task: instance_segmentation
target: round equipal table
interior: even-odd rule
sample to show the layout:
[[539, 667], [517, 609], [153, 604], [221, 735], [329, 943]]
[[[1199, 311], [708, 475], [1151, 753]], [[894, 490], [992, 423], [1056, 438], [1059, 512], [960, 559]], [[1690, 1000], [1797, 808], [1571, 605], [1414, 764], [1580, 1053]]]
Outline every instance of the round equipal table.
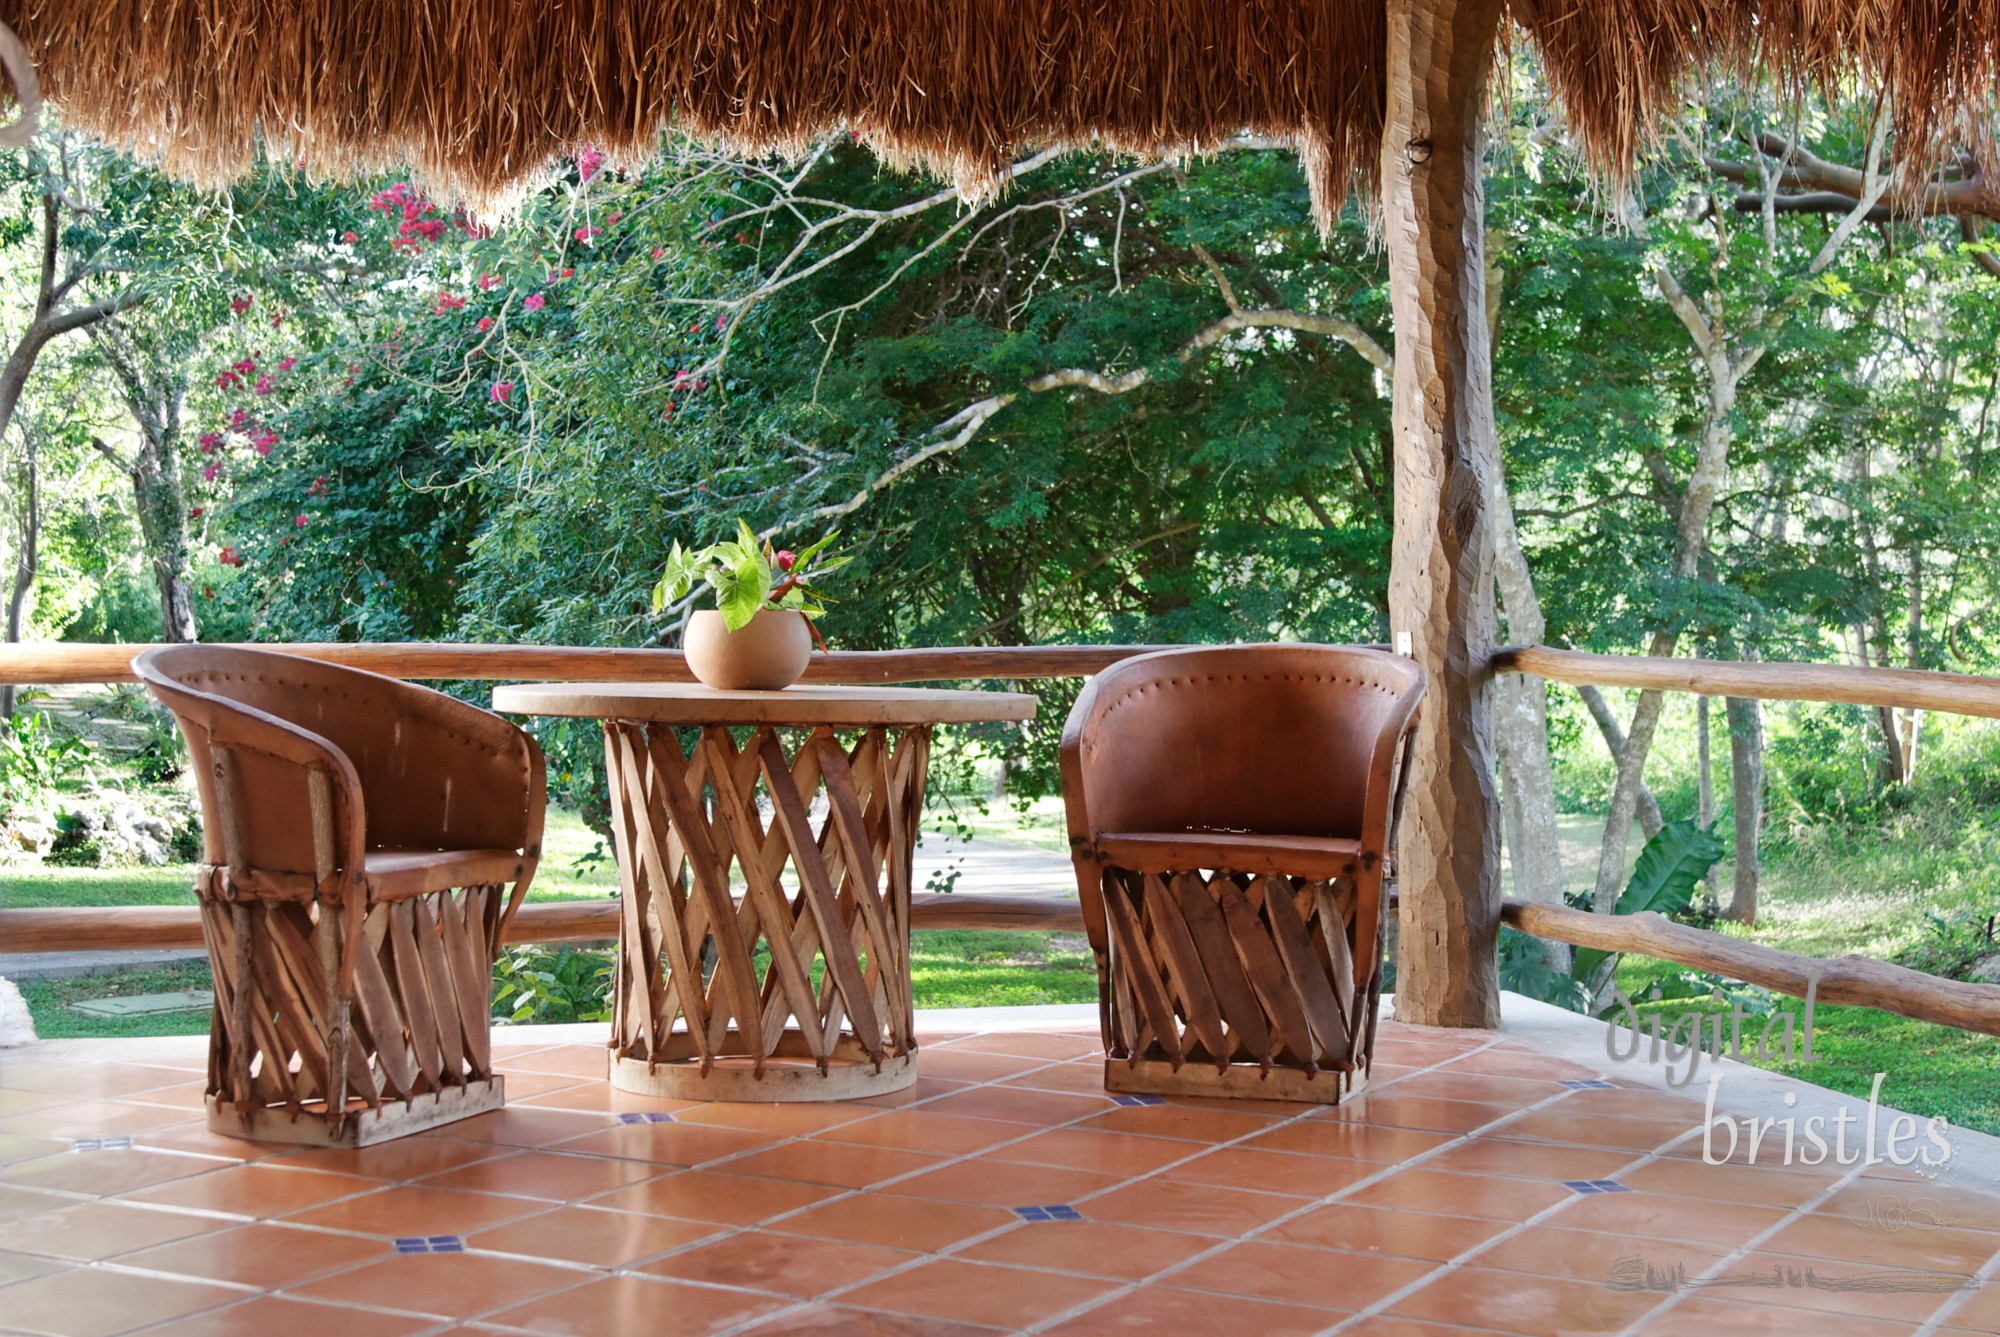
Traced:
[[1021, 694], [886, 687], [797, 686], [776, 692], [721, 691], [685, 683], [568, 683], [499, 686], [493, 708], [508, 713], [601, 719], [623, 904], [613, 1002], [610, 1082], [624, 1091], [683, 1099], [781, 1101], [856, 1098], [899, 1090], [915, 1080], [909, 925], [913, 853], [923, 805], [932, 728], [938, 724], [1030, 720], [1035, 699]]

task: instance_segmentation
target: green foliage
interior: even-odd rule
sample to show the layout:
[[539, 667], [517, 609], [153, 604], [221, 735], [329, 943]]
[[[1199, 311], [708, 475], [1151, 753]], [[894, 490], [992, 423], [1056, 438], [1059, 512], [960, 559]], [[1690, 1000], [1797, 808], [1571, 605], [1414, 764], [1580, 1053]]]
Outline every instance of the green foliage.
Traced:
[[672, 545], [663, 576], [652, 591], [651, 602], [654, 614], [686, 597], [698, 581], [712, 588], [726, 627], [733, 632], [747, 625], [766, 606], [791, 609], [813, 619], [824, 614], [826, 597], [812, 581], [852, 561], [850, 555], [826, 556], [826, 549], [838, 532], [828, 534], [798, 553], [778, 549], [768, 540], [760, 540], [740, 516], [736, 522], [737, 537], [694, 551], [685, 551], [677, 539]]
[[563, 947], [520, 946], [504, 952], [495, 964], [493, 1004], [495, 1019], [516, 1024], [548, 1024], [608, 1021], [610, 988], [614, 970], [610, 952]]
[[0, 808], [12, 811], [32, 809], [50, 800], [71, 769], [91, 755], [89, 741], [53, 722], [49, 716], [35, 711], [20, 711], [0, 722]]
[[1966, 909], [1943, 914], [1928, 909], [1923, 914], [1928, 932], [1921, 941], [1902, 955], [1901, 963], [1914, 969], [1952, 979], [1966, 979], [1972, 967], [1984, 959], [2000, 953], [2000, 940], [1996, 940], [1996, 931], [2000, 929], [2000, 915], [1990, 910]]
[[[1612, 913], [1623, 915], [1651, 912], [1671, 917], [1687, 912], [1698, 884], [1721, 858], [1725, 849], [1712, 833], [1689, 820], [1669, 822], [1644, 846]], [[1502, 987], [1577, 1011], [1597, 1011], [1609, 996], [1607, 989], [1617, 969], [1622, 954], [1584, 947], [1570, 948], [1568, 970], [1558, 970], [1550, 961], [1546, 948], [1531, 937], [1503, 927], [1499, 946]]]

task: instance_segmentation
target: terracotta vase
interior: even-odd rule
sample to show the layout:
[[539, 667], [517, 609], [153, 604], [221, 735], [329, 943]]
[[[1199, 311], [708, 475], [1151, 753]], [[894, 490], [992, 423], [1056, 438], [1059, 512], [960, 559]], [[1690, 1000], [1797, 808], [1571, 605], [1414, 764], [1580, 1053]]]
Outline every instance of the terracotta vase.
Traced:
[[719, 690], [779, 690], [797, 681], [806, 669], [813, 645], [805, 615], [791, 609], [761, 609], [748, 624], [735, 631], [728, 630], [719, 610], [694, 611], [683, 638], [683, 651], [689, 668], [701, 683]]

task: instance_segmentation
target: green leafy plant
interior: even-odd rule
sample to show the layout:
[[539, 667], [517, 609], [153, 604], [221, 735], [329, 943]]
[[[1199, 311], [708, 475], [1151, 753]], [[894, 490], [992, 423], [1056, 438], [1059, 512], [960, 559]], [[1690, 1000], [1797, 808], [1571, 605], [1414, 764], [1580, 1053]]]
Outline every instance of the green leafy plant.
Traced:
[[850, 555], [828, 556], [827, 550], [838, 531], [832, 532], [800, 552], [777, 549], [767, 540], [760, 541], [744, 520], [737, 519], [737, 537], [690, 552], [674, 541], [664, 573], [651, 594], [654, 613], [685, 597], [699, 581], [708, 584], [715, 593], [717, 608], [731, 632], [743, 628], [766, 606], [798, 611], [810, 620], [824, 615], [827, 598], [814, 582], [851, 560]]
[[547, 1024], [608, 1021], [610, 1016], [609, 1003], [613, 966], [605, 952], [580, 950], [565, 946], [555, 950], [528, 946], [512, 949], [500, 957], [495, 966], [494, 1014], [497, 1020], [517, 1024]]
[[[1689, 820], [1667, 823], [1643, 848], [1627, 884], [1619, 896], [1614, 913], [1624, 915], [1651, 911], [1670, 917], [1687, 912], [1697, 886], [1723, 854], [1723, 846], [1711, 831]], [[1504, 988], [1575, 1010], [1593, 1012], [1611, 997], [1608, 987], [1617, 969], [1621, 953], [1581, 947], [1572, 949], [1567, 972], [1555, 968], [1543, 946], [1528, 935], [1502, 928], [1498, 964]]]
[[177, 725], [170, 713], [153, 705], [138, 717], [144, 731], [142, 743], [132, 757], [139, 778], [148, 783], [164, 783], [176, 779], [185, 771], [189, 760], [184, 741]]
[[1981, 909], [1965, 909], [1947, 914], [1924, 910], [1927, 932], [1923, 939], [1902, 954], [1901, 963], [1927, 973], [1953, 979], [1966, 979], [1979, 962], [2000, 951], [2000, 915]]
[[97, 836], [83, 814], [66, 810], [57, 815], [56, 835], [44, 860], [49, 865], [67, 867], [98, 867], [104, 865], [104, 854]]
[[40, 713], [18, 712], [0, 728], [0, 797], [0, 803], [7, 807], [30, 807], [52, 795], [69, 768], [90, 756], [90, 743], [78, 735], [59, 730]]

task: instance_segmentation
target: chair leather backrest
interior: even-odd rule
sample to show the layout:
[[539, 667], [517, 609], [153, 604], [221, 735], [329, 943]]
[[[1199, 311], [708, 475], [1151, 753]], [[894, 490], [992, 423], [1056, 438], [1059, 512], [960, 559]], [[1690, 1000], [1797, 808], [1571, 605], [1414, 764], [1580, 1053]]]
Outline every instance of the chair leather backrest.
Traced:
[[1100, 674], [1078, 710], [1088, 710], [1077, 731], [1091, 833], [1196, 830], [1360, 838], [1371, 771], [1379, 763], [1387, 783], [1387, 760], [1423, 689], [1423, 672], [1410, 661], [1377, 650], [1316, 645], [1284, 644], [1168, 651], [1125, 660]]
[[[525, 794], [532, 777], [521, 772], [518, 729], [498, 717], [451, 703], [428, 689], [366, 672], [294, 656], [222, 646], [188, 646], [150, 652], [143, 660], [151, 684], [181, 718], [203, 786], [205, 813], [214, 813], [210, 760], [202, 727], [188, 727], [191, 714], [235, 705], [306, 732], [345, 757], [366, 796], [366, 842], [369, 848], [514, 848], [520, 845]], [[311, 845], [301, 780], [276, 768], [268, 787], [243, 786], [256, 819], [251, 863], [262, 868], [297, 870]], [[492, 758], [491, 775], [468, 763], [468, 754]], [[450, 734], [451, 747], [438, 746], [440, 729]], [[174, 688], [189, 698], [176, 704]]]

